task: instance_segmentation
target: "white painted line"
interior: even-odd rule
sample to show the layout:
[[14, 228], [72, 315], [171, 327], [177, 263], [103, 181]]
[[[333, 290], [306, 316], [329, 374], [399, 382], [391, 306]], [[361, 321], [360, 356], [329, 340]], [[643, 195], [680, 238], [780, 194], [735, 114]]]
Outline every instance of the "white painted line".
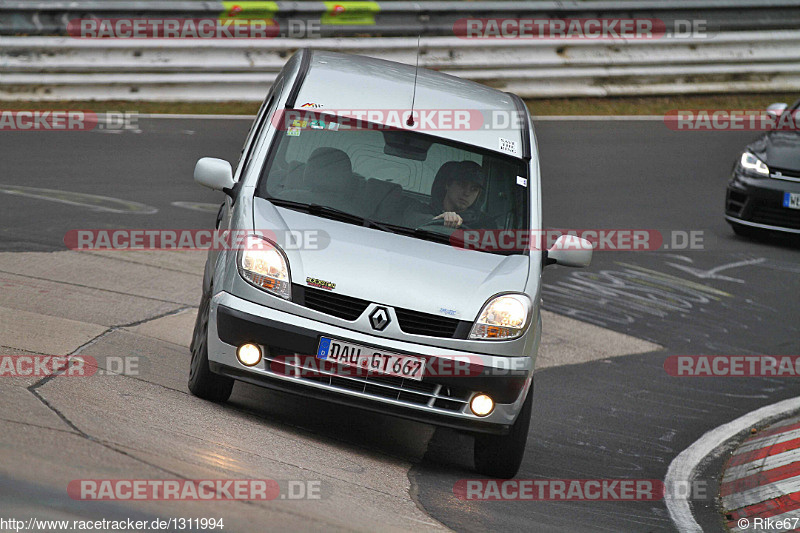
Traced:
[[772, 425], [768, 428], [766, 428], [770, 430], [774, 429], [777, 429], [781, 427], [793, 424], [800, 422], [800, 417], [795, 417], [788, 419]]
[[[721, 451], [724, 444], [738, 434], [762, 423], [766, 419], [779, 417], [791, 413], [800, 409], [800, 396], [779, 402], [748, 413], [728, 423], [709, 431], [675, 458], [670, 464], [665, 479], [666, 486], [681, 486], [677, 484], [694, 481], [701, 463], [709, 456], [717, 450]], [[671, 518], [680, 532], [695, 532], [702, 533], [702, 529], [694, 518], [688, 498], [684, 496], [666, 499], [667, 508]]]
[[0, 184], [0, 193], [27, 197], [82, 207], [95, 211], [129, 214], [154, 214], [158, 212], [157, 208], [142, 203], [105, 196], [43, 188], [38, 188], [4, 184]]
[[722, 482], [724, 483], [737, 480], [760, 472], [765, 472], [788, 465], [800, 460], [800, 449], [796, 449], [757, 460], [728, 468], [723, 475]]
[[755, 450], [763, 448], [767, 448], [779, 443], [800, 438], [800, 429], [795, 429], [784, 433], [780, 433], [757, 439], [754, 439], [746, 442], [735, 451], [734, 455], [738, 455]]
[[787, 494], [800, 493], [800, 478], [794, 477], [760, 486], [721, 498], [725, 510], [731, 510], [738, 509], [776, 498]]

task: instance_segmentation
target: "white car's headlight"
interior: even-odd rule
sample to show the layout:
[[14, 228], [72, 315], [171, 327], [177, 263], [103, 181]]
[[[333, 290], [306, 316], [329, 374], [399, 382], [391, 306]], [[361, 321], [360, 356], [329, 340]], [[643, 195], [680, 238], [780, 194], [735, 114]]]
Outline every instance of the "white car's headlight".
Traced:
[[469, 337], [470, 339], [493, 340], [506, 340], [515, 338], [523, 334], [528, 324], [531, 308], [530, 298], [522, 294], [506, 294], [497, 296], [485, 304], [473, 326]]
[[740, 163], [743, 168], [756, 174], [769, 175], [769, 170], [767, 165], [750, 152], [744, 152], [741, 157]]
[[291, 280], [288, 265], [288, 261], [283, 252], [278, 246], [263, 238], [256, 236], [248, 236], [243, 250], [239, 252], [238, 265], [242, 277], [254, 285], [273, 294], [289, 300], [291, 299]]

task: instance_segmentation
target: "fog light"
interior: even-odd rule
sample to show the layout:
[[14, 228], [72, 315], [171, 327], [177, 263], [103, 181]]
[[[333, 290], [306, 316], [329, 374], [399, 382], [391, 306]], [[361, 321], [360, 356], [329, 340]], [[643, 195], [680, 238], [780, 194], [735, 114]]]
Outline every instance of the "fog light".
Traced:
[[472, 398], [470, 404], [470, 408], [475, 415], [483, 417], [491, 413], [494, 407], [494, 402], [487, 394], [479, 394]]
[[242, 364], [246, 366], [253, 366], [257, 364], [261, 361], [262, 356], [260, 348], [254, 344], [248, 343], [239, 347], [237, 351], [237, 357]]

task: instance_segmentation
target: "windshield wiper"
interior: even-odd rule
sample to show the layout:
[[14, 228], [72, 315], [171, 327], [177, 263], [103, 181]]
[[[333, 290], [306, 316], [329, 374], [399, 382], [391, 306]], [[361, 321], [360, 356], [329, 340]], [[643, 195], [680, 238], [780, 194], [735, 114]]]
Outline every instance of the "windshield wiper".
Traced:
[[316, 215], [345, 222], [361, 225], [365, 227], [377, 229], [391, 233], [397, 233], [397, 230], [389, 226], [364, 217], [331, 207], [317, 204], [306, 204], [299, 202], [274, 198], [268, 198], [266, 199], [275, 205], [304, 211]]
[[419, 228], [410, 228], [382, 223], [334, 208], [318, 204], [309, 204], [276, 198], [265, 198], [275, 205], [303, 211], [315, 215], [376, 229], [390, 233], [400, 234], [445, 244], [453, 243], [451, 236], [438, 232]]
[[417, 228], [410, 231], [410, 234], [416, 237], [446, 244], [451, 244], [451, 236], [442, 233], [424, 229]]

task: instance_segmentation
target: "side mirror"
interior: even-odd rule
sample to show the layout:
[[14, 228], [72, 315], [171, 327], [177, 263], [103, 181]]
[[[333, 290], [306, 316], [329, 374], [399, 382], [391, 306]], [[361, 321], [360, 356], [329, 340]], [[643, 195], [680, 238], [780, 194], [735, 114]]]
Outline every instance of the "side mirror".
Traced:
[[593, 251], [593, 246], [591, 242], [585, 239], [572, 235], [561, 235], [547, 252], [544, 265], [555, 264], [572, 267], [586, 267], [590, 265]]
[[788, 106], [786, 103], [773, 103], [768, 106], [766, 110], [768, 114], [776, 118], [781, 116]]
[[234, 186], [232, 167], [229, 162], [221, 159], [206, 157], [200, 159], [196, 164], [194, 172], [194, 179], [197, 183], [215, 190], [222, 191], [228, 193]]

